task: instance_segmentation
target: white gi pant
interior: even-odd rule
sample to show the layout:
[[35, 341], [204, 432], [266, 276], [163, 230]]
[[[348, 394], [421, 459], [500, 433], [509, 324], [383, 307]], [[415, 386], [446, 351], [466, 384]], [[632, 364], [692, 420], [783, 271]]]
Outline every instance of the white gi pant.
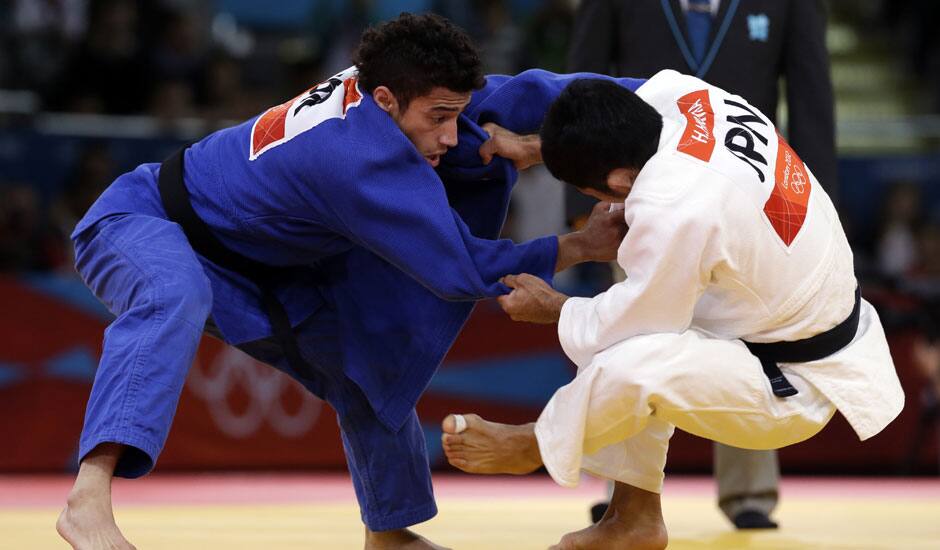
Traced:
[[595, 355], [570, 384], [559, 389], [539, 417], [535, 431], [544, 465], [557, 483], [570, 488], [578, 484], [581, 469], [606, 479], [619, 481], [652, 492], [661, 493], [668, 443], [675, 427], [695, 435], [737, 447], [752, 449], [775, 449], [802, 441], [818, 433], [837, 410], [831, 401], [804, 378], [781, 364], [781, 369], [799, 393], [787, 398], [776, 398], [758, 360], [740, 340], [717, 339], [693, 328], [683, 333], [642, 335], [627, 339]]

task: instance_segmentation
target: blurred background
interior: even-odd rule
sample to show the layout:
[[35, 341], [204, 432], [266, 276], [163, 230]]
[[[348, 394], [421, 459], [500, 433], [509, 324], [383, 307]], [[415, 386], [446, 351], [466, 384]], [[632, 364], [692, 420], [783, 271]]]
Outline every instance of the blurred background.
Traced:
[[[350, 65], [350, 54], [365, 26], [408, 12], [440, 12], [467, 30], [481, 47], [487, 73], [514, 73], [532, 67], [565, 72], [577, 4], [575, 0], [280, 0], [276, 3], [245, 0], [6, 0], [0, 3], [0, 304], [0, 473], [74, 471], [78, 437], [109, 314], [74, 274], [68, 236], [78, 219], [113, 178], [143, 162], [160, 161], [181, 144], [260, 113]], [[780, 451], [783, 473], [938, 475], [940, 466], [940, 117], [940, 4], [936, 0], [830, 0], [826, 39], [835, 96], [839, 179], [833, 191], [854, 250], [864, 296], [879, 308], [908, 400], [897, 422], [863, 446], [839, 415], [819, 438]], [[188, 470], [345, 468], [333, 411], [280, 374], [207, 337], [193, 367], [158, 471]], [[442, 466], [438, 423], [447, 411], [474, 411], [499, 421], [531, 422], [554, 391], [575, 372], [560, 349], [553, 328], [512, 323], [493, 303], [481, 303], [419, 406], [433, 461]], [[542, 171], [522, 175], [505, 235], [520, 240], [566, 230], [564, 188]], [[670, 472], [711, 472], [711, 444], [678, 432], [670, 448]], [[610, 271], [605, 266], [564, 272], [558, 283], [569, 293], [589, 295], [609, 285]], [[786, 129], [787, 109], [780, 107], [778, 125]]]

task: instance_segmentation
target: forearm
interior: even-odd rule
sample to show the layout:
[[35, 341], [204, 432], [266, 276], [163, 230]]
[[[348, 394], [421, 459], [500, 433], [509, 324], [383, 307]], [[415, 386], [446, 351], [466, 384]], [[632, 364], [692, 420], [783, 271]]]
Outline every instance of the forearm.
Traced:
[[592, 259], [589, 255], [586, 240], [583, 233], [579, 232], [572, 232], [558, 237], [558, 251], [555, 269], [556, 273], [564, 270], [574, 265], [588, 261]]
[[535, 134], [520, 135], [492, 123], [487, 123], [483, 127], [491, 137], [480, 147], [480, 154], [484, 164], [489, 164], [495, 154], [512, 161], [517, 170], [524, 170], [534, 165], [542, 163], [541, 142], [539, 135]]
[[523, 148], [526, 161], [526, 168], [538, 164], [542, 164], [543, 162], [541, 147], [541, 140], [539, 134], [521, 135], [521, 145]]

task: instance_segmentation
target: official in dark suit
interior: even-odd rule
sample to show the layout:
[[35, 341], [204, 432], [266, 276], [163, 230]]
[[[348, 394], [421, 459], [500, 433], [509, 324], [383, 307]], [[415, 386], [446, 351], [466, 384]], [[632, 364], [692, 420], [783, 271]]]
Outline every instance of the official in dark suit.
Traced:
[[[785, 82], [788, 140], [832, 198], [836, 201], [837, 180], [835, 146], [833, 94], [825, 39], [826, 15], [822, 0], [582, 0], [577, 12], [569, 59], [569, 70], [648, 78], [663, 69], [673, 69], [695, 76], [747, 99], [776, 123], [781, 77]], [[771, 528], [777, 525], [768, 518], [778, 501], [779, 470], [776, 451], [748, 451], [715, 444], [715, 473], [718, 480], [720, 508], [738, 528]], [[572, 221], [591, 210], [579, 194], [567, 194], [567, 216]]]

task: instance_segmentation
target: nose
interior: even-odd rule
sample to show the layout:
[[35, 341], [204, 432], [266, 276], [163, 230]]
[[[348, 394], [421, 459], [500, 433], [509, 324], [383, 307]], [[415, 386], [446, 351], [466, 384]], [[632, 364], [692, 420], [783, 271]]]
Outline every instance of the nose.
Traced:
[[444, 130], [440, 137], [440, 143], [448, 147], [452, 147], [456, 146], [458, 142], [457, 131], [457, 124], [456, 120], [452, 120], [447, 124], [445, 125]]

